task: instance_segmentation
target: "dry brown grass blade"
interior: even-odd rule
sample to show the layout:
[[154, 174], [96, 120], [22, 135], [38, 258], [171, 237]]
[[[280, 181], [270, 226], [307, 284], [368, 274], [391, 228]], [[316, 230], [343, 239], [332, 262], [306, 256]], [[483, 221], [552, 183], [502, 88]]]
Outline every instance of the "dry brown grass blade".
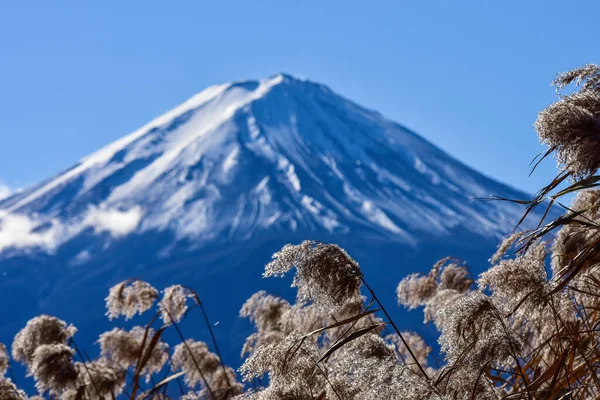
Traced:
[[306, 334], [301, 337], [302, 339], [310, 336], [324, 331], [330, 329], [344, 325], [358, 320], [364, 317], [374, 313], [381, 310], [378, 308], [376, 309], [370, 310], [345, 319], [324, 327], [315, 330]]
[[[548, 149], [544, 154], [540, 153], [534, 158], [530, 164], [530, 165], [534, 163], [535, 163], [532, 168], [529, 174], [530, 177], [542, 161], [550, 155], [556, 148], [556, 146], [552, 146], [548, 148]], [[537, 161], [536, 163], [536, 159], [542, 155]]]
[[84, 398], [86, 386], [84, 385], [80, 387], [79, 387], [76, 393], [75, 400], [83, 400]]
[[404, 338], [402, 334], [389, 314], [383, 305], [380, 301], [375, 292], [370, 286], [365, 279], [363, 274], [361, 276], [361, 281], [365, 287], [371, 295], [373, 300], [377, 303], [387, 319], [394, 330], [398, 335], [413, 360], [423, 375], [427, 380], [430, 380], [429, 376], [421, 364]]
[[551, 197], [556, 199], [565, 195], [587, 189], [599, 186], [600, 179], [600, 175], [593, 175], [588, 177], [581, 180], [576, 181], [571, 185], [557, 193], [552, 196]]
[[598, 226], [592, 222], [576, 219], [589, 210], [585, 209], [583, 210], [575, 211], [571, 210], [550, 222], [542, 227], [538, 226], [538, 228], [524, 235], [522, 239], [524, 243], [517, 251], [518, 252], [525, 250], [531, 246], [531, 244], [554, 230], [566, 225], [578, 225], [593, 228], [598, 228]]
[[206, 326], [210, 336], [216, 353], [219, 358], [221, 367], [229, 388], [233, 388], [229, 379], [229, 375], [227, 374], [226, 367], [223, 361], [219, 347], [207, 313], [201, 300], [197, 292], [193, 288], [186, 286], [184, 286], [193, 296], [195, 303], [200, 309], [203, 316], [204, 322]]
[[162, 387], [166, 385], [172, 381], [177, 379], [184, 375], [184, 372], [180, 372], [173, 374], [164, 379], [159, 382], [147, 393], [141, 398], [145, 399], [152, 395], [162, 388]]
[[147, 347], [145, 351], [143, 346], [142, 349], [143, 355], [142, 353], [141, 359], [136, 366], [136, 369], [134, 374], [134, 378], [139, 380], [139, 376], [148, 362], [152, 354], [152, 352], [158, 343], [163, 333], [167, 326], [160, 327], [160, 329], [156, 331]]
[[[146, 327], [140, 348], [140, 353], [136, 362], [136, 366], [134, 376], [132, 380], [133, 387], [132, 392], [130, 398], [134, 400], [136, 395], [139, 388], [139, 381], [141, 368], [139, 366], [144, 355], [145, 344], [146, 344], [148, 334], [150, 330], [152, 325], [161, 313], [157, 312], [146, 326]], [[164, 328], [161, 328], [162, 331]]]
[[373, 324], [373, 325], [358, 330], [353, 332], [346, 337], [335, 344], [328, 349], [324, 354], [317, 362], [318, 363], [322, 362], [322, 361], [330, 356], [334, 352], [348, 343], [360, 337], [374, 329], [382, 325], [380, 324]]
[[587, 265], [587, 261], [596, 255], [600, 252], [600, 237], [598, 237], [589, 245], [574, 257], [570, 264], [568, 266], [566, 270], [561, 272], [561, 282], [548, 295], [552, 295], [565, 288], [574, 277]]
[[537, 391], [542, 385], [548, 381], [548, 379], [553, 378], [553, 381], [556, 381], [557, 374], [564, 365], [566, 359], [570, 352], [570, 349], [566, 349], [563, 353], [560, 358], [557, 358], [553, 364], [549, 367], [538, 377], [534, 381], [530, 383], [529, 387], [531, 391]]

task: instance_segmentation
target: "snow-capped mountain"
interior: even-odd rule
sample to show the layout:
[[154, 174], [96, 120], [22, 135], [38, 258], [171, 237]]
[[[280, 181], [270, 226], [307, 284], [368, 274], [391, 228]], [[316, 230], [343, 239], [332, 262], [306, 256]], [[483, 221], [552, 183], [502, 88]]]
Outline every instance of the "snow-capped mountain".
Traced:
[[5, 308], [0, 315], [8, 323], [0, 329], [0, 341], [5, 341], [29, 318], [41, 312], [55, 314], [76, 324], [85, 324], [92, 337], [102, 328], [102, 300], [110, 286], [127, 277], [144, 278], [159, 287], [180, 281], [199, 289], [213, 314], [224, 320], [221, 332], [232, 332], [237, 325], [236, 313], [245, 298], [265, 286], [283, 291], [281, 283], [260, 282], [260, 273], [270, 254], [287, 242], [313, 238], [339, 242], [361, 262], [391, 300], [395, 283], [407, 273], [428, 268], [435, 259], [449, 253], [482, 262], [489, 256], [500, 237], [510, 232], [524, 210], [513, 203], [472, 200], [494, 194], [510, 198], [523, 198], [528, 196], [472, 170], [409, 130], [334, 93], [323, 85], [281, 74], [264, 80], [229, 83], [210, 87], [136, 131], [82, 159], [76, 166], [34, 187], [19, 192], [0, 201], [0, 302], [18, 305], [20, 312]]
[[212, 86], [133, 133], [85, 158], [69, 170], [31, 189], [0, 202], [3, 224], [0, 234], [0, 250], [37, 247], [52, 251], [88, 229], [117, 238], [129, 234], [170, 230], [180, 239], [189, 239], [199, 245], [215, 240], [249, 239], [263, 230], [296, 231], [322, 230], [333, 233], [349, 233], [358, 230], [413, 245], [450, 234], [457, 226], [494, 239], [509, 231], [522, 210], [507, 203], [472, 201], [472, 198], [500, 194], [518, 198], [522, 195], [483, 176], [458, 162], [410, 131], [337, 95], [325, 86], [283, 75], [278, 75], [262, 81], [250, 81]]

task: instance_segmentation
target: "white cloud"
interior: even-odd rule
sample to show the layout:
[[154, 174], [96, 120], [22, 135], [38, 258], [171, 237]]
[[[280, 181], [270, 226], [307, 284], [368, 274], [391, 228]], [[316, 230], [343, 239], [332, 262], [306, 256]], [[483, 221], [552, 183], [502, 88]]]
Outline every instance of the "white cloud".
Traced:
[[0, 252], [8, 248], [17, 248], [40, 247], [44, 248], [49, 251], [54, 250], [58, 244], [58, 238], [62, 238], [64, 231], [62, 224], [55, 220], [50, 220], [45, 223], [37, 218], [19, 214], [12, 214], [0, 209]]
[[33, 248], [41, 248], [46, 251], [51, 252], [87, 228], [93, 228], [96, 233], [108, 232], [114, 238], [122, 237], [134, 231], [138, 226], [143, 214], [142, 208], [138, 206], [133, 207], [128, 210], [121, 210], [93, 206], [76, 222], [68, 225], [56, 219], [50, 219], [35, 215], [29, 215], [12, 213], [5, 210], [0, 210], [0, 252], [10, 248], [20, 249]]
[[83, 226], [94, 228], [96, 233], [105, 232], [109, 232], [112, 237], [120, 237], [128, 234], [134, 231], [138, 226], [143, 214], [141, 207], [137, 206], [133, 207], [127, 211], [123, 211], [115, 209], [109, 209], [102, 207], [91, 206], [83, 222]]

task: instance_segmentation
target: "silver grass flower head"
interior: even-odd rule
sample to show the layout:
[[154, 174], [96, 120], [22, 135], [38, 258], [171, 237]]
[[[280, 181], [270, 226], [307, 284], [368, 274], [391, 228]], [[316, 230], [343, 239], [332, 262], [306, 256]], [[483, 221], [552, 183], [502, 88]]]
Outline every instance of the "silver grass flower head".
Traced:
[[600, 264], [593, 264], [581, 272], [576, 276], [572, 280], [569, 285], [568, 295], [573, 298], [578, 305], [589, 310], [597, 310], [600, 306]]
[[276, 296], [271, 295], [264, 291], [259, 291], [253, 295], [245, 302], [240, 311], [240, 316], [248, 318], [253, 323], [254, 323], [259, 331], [263, 331], [279, 324], [282, 314], [290, 308], [290, 304], [286, 300]]
[[[353, 317], [358, 318], [365, 310], [364, 303], [366, 299], [363, 295], [358, 297], [348, 299], [341, 307], [323, 316], [319, 315], [314, 317], [316, 322], [306, 330], [299, 330], [300, 333], [312, 331], [323, 326], [330, 326], [342, 320]], [[371, 331], [378, 334], [385, 329], [385, 322], [375, 314], [365, 315], [346, 324], [325, 330], [323, 334], [329, 341], [333, 343], [347, 333], [349, 328], [356, 330], [375, 325], [380, 325]], [[315, 341], [322, 340], [319, 336], [314, 335]]]
[[201, 394], [197, 392], [189, 392], [179, 397], [179, 400], [203, 400], [203, 397], [201, 397]]
[[412, 273], [400, 281], [397, 287], [396, 292], [398, 304], [403, 306], [411, 310], [423, 305], [428, 300], [436, 293], [438, 286], [435, 278], [430, 275], [424, 276], [417, 273]]
[[373, 333], [368, 333], [361, 336], [356, 339], [351, 341], [344, 346], [346, 352], [353, 354], [360, 358], [372, 358], [396, 360], [394, 349], [392, 346], [385, 342], [385, 340], [378, 335]]
[[207, 375], [213, 373], [219, 366], [219, 360], [212, 357], [207, 345], [201, 341], [196, 341], [192, 339], [188, 339], [185, 343], [181, 343], [174, 347], [171, 363], [171, 367], [174, 372], [184, 372], [184, 381], [188, 387], [194, 387], [198, 384], [205, 385], [204, 379], [208, 380]]
[[[211, 388], [218, 400], [223, 400], [230, 399], [242, 393], [244, 387], [241, 383], [237, 381], [237, 376], [234, 370], [229, 367], [223, 367], [216, 370], [211, 377]], [[208, 394], [205, 387], [201, 392], [207, 396]]]
[[4, 376], [8, 369], [10, 361], [8, 352], [4, 344], [0, 343], [0, 379]]
[[105, 359], [101, 359], [82, 363], [75, 363], [75, 367], [80, 378], [79, 384], [83, 386], [86, 399], [91, 400], [102, 400], [114, 397], [118, 397], [121, 394], [126, 383], [126, 370], [120, 366]]
[[468, 365], [461, 365], [452, 369], [444, 376], [445, 384], [443, 387], [444, 399], [469, 399], [473, 398], [479, 400], [496, 400], [510, 398], [508, 394], [514, 394], [502, 387], [498, 387], [485, 373]]
[[298, 245], [286, 245], [277, 253], [273, 255], [273, 259], [265, 268], [264, 277], [275, 276], [282, 276], [292, 268], [296, 268], [296, 272], [292, 286], [297, 287], [302, 299], [314, 301], [318, 306], [325, 310], [341, 306], [349, 298], [359, 296], [362, 275], [358, 265], [344, 250], [335, 245], [312, 241], [306, 241]]
[[124, 316], [128, 319], [132, 318], [136, 313], [141, 314], [151, 308], [158, 295], [158, 291], [148, 283], [140, 280], [126, 280], [114, 286], [110, 289], [108, 297], [105, 299], [107, 310], [106, 316], [111, 320], [120, 316]]
[[[409, 331], [403, 331], [401, 334], [404, 341], [403, 341], [398, 334], [394, 333], [386, 336], [385, 340], [392, 344], [401, 358], [405, 364], [412, 364], [415, 363], [407, 348], [409, 348], [417, 359], [421, 366], [425, 367], [428, 363], [427, 359], [432, 350], [430, 346], [427, 345], [422, 337], [415, 332]], [[404, 344], [405, 341], [408, 347]]]
[[55, 395], [59, 394], [66, 390], [74, 387], [78, 376], [72, 358], [74, 354], [74, 350], [63, 344], [49, 344], [37, 347], [35, 351], [31, 368], [31, 372], [36, 382], [36, 388], [41, 393], [49, 392]]
[[[552, 270], [555, 277], [558, 274], [573, 261], [574, 258], [591, 243], [597, 238], [597, 230], [582, 225], [574, 224], [563, 225], [556, 235], [552, 248]], [[580, 190], [571, 202], [570, 209], [577, 212], [583, 213], [575, 219], [586, 223], [592, 222], [596, 224], [600, 224], [600, 190], [596, 189]], [[600, 257], [595, 256], [588, 260], [588, 264], [593, 264], [600, 263]]]
[[18, 389], [10, 379], [6, 378], [0, 378], [0, 399], [5, 400], [28, 400], [27, 395], [22, 390]]
[[15, 336], [12, 346], [12, 355], [14, 359], [28, 366], [32, 363], [35, 351], [40, 345], [59, 344], [66, 344], [68, 339], [72, 337], [76, 332], [76, 328], [57, 318], [46, 315], [41, 315], [28, 321], [25, 327]]
[[258, 347], [266, 344], [273, 343], [283, 340], [285, 336], [284, 332], [277, 330], [268, 330], [264, 331], [261, 331], [250, 334], [246, 339], [242, 348], [241, 355], [242, 358], [248, 355], [253, 353]]
[[193, 294], [186, 288], [180, 285], [174, 285], [167, 288], [163, 291], [163, 296], [159, 304], [159, 309], [161, 314], [161, 318], [166, 325], [170, 324], [173, 322], [179, 322], [184, 315], [188, 308], [187, 303], [187, 298], [193, 298]]
[[471, 287], [474, 281], [469, 276], [469, 271], [466, 266], [452, 263], [445, 266], [445, 268], [441, 271], [439, 287], [441, 290], [448, 289], [452, 289], [465, 294]]
[[578, 180], [594, 173], [600, 165], [600, 151], [597, 150], [600, 143], [600, 76], [598, 66], [588, 65], [581, 68], [561, 74], [554, 83], [559, 91], [572, 82], [576, 82], [580, 91], [565, 96], [539, 113], [535, 126], [536, 130], [541, 141], [555, 150], [557, 160]]
[[539, 308], [547, 304], [545, 298], [552, 288], [548, 281], [545, 260], [548, 250], [545, 242], [538, 242], [529, 247], [525, 252], [518, 255], [513, 259], [506, 259], [501, 261], [495, 266], [481, 274], [478, 283], [479, 289], [489, 288], [492, 294], [492, 298], [496, 304], [500, 305], [505, 313], [517, 312], [524, 313], [530, 318], [534, 318]]
[[447, 307], [439, 312], [444, 315], [444, 323], [441, 327], [439, 342], [448, 362], [462, 364], [477, 368], [489, 363], [493, 365], [502, 365], [508, 361], [513, 353], [520, 350], [520, 344], [516, 337], [505, 328], [501, 315], [488, 297], [479, 292], [475, 292], [459, 299], [453, 303], [451, 307]]
[[501, 258], [505, 256], [508, 251], [512, 248], [515, 243], [518, 243], [519, 239], [527, 232], [515, 232], [504, 239], [500, 244], [496, 252], [489, 260], [490, 263], [493, 264], [497, 263]]
[[206, 386], [207, 383], [211, 390], [218, 399], [227, 399], [240, 393], [242, 388], [236, 379], [235, 374], [231, 368], [223, 366], [219, 357], [210, 351], [204, 342], [188, 339], [185, 343], [181, 343], [175, 346], [171, 361], [171, 367], [174, 372], [180, 371], [184, 373], [184, 380], [187, 386], [193, 388], [199, 383], [203, 389], [199, 393], [204, 393], [208, 399], [210, 394]]
[[247, 337], [242, 349], [242, 357], [253, 352], [259, 346], [281, 340], [284, 337], [282, 317], [290, 310], [291, 306], [287, 301], [278, 297], [270, 295], [263, 291], [259, 291], [252, 296], [245, 302], [240, 311], [240, 316], [249, 318], [251, 322], [255, 324], [257, 331]]
[[446, 257], [436, 262], [427, 276], [416, 273], [410, 274], [399, 283], [396, 290], [398, 304], [402, 305], [410, 310], [423, 305], [432, 297], [435, 295], [439, 287], [438, 278], [442, 267], [451, 260], [451, 257]]
[[281, 342], [265, 345], [260, 347], [249, 357], [239, 369], [244, 381], [249, 382], [255, 378], [259, 378], [268, 373], [271, 389], [284, 392], [292, 392], [297, 389], [304, 393], [310, 393], [310, 388], [321, 387], [323, 378], [316, 369], [315, 364], [319, 357], [316, 348], [304, 341], [300, 340], [300, 336], [291, 334]]
[[331, 310], [328, 314], [328, 319], [334, 320], [338, 320], [354, 316], [359, 314], [363, 311], [366, 298], [365, 296], [356, 296], [358, 297], [348, 298], [341, 307], [335, 310]]
[[[195, 394], [190, 394], [190, 396], [196, 395], [200, 398], [216, 398], [215, 400], [224, 400], [232, 398], [242, 392], [243, 386], [238, 382], [234, 371], [230, 368], [222, 365], [221, 361], [217, 355], [209, 351], [208, 347], [204, 342], [188, 339], [185, 343], [181, 343], [174, 348], [172, 359], [171, 367], [173, 371], [182, 371], [184, 374], [184, 380], [187, 386], [192, 388], [199, 384], [201, 385], [201, 390]], [[212, 391], [213, 397], [209, 396]], [[210, 392], [206, 386], [210, 387]]]
[[435, 295], [426, 302], [423, 309], [424, 317], [424, 323], [433, 322], [438, 329], [444, 324], [446, 315], [440, 311], [453, 306], [456, 301], [464, 297], [469, 293], [462, 293], [453, 289], [445, 289], [443, 290], [438, 290]]
[[[77, 399], [78, 395], [78, 390], [76, 389], [68, 389], [62, 393], [60, 397], [60, 400], [79, 400]], [[46, 400], [42, 398], [41, 398], [41, 400]], [[81, 397], [81, 394], [78, 396]]]
[[403, 279], [399, 284], [396, 290], [398, 304], [402, 305], [410, 310], [420, 306], [425, 306], [425, 322], [432, 321], [442, 305], [445, 305], [447, 301], [459, 294], [469, 291], [473, 282], [469, 277], [469, 272], [466, 265], [458, 264], [456, 258], [451, 257], [447, 257], [435, 263], [428, 275], [412, 274]]
[[138, 326], [129, 331], [118, 328], [111, 330], [100, 335], [98, 342], [101, 348], [101, 356], [115, 363], [119, 366], [125, 369], [136, 365], [142, 354], [146, 354], [150, 350], [147, 363], [141, 373], [145, 375], [148, 381], [152, 374], [158, 372], [162, 369], [168, 358], [168, 345], [159, 339], [151, 350], [150, 345], [155, 332], [152, 328], [146, 328]]
[[559, 91], [569, 85], [574, 84], [579, 87], [580, 85], [583, 90], [597, 90], [600, 86], [600, 66], [593, 64], [587, 64], [585, 65], [566, 72], [560, 73], [552, 83]]
[[282, 315], [280, 325], [281, 328], [285, 334], [305, 334], [321, 327], [324, 319], [324, 313], [322, 308], [313, 303], [308, 303], [297, 302]]
[[217, 369], [213, 374], [209, 375], [209, 382], [211, 390], [210, 393], [206, 387], [193, 394], [195, 397], [190, 397], [190, 399], [200, 399], [229, 400], [241, 394], [243, 390], [243, 385], [238, 382], [234, 370], [229, 367]]
[[431, 399], [440, 397], [432, 397], [433, 391], [432, 387], [425, 378], [415, 373], [411, 369], [400, 363], [396, 356], [394, 349], [376, 334], [366, 334], [348, 343], [338, 350], [335, 362], [330, 367], [330, 380], [335, 389], [326, 386], [328, 398], [337, 399], [336, 393], [343, 393], [342, 398], [359, 399]]

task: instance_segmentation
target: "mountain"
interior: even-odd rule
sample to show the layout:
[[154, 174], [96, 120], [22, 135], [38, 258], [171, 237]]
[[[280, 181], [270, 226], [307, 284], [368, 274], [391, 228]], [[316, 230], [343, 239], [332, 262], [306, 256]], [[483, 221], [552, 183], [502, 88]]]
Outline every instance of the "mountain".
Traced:
[[512, 230], [524, 210], [514, 203], [473, 200], [491, 195], [522, 199], [529, 196], [471, 169], [406, 128], [341, 97], [323, 85], [281, 74], [259, 81], [245, 81], [212, 86], [134, 132], [82, 159], [72, 168], [40, 184], [0, 200], [0, 301], [8, 305], [0, 313], [5, 323], [0, 329], [0, 341], [8, 342], [26, 320], [41, 312], [54, 314], [80, 327], [80, 337], [92, 340], [106, 325], [102, 300], [110, 286], [128, 277], [146, 279], [159, 288], [178, 282], [197, 288], [213, 319], [220, 321], [216, 334], [225, 337], [228, 354], [236, 352], [249, 327], [235, 316], [244, 300], [262, 287], [290, 296], [289, 280], [260, 280], [261, 268], [284, 243], [316, 238], [342, 244], [362, 265], [367, 277], [390, 304], [397, 281], [410, 272], [427, 269], [438, 258], [451, 253], [483, 265], [501, 237]]

